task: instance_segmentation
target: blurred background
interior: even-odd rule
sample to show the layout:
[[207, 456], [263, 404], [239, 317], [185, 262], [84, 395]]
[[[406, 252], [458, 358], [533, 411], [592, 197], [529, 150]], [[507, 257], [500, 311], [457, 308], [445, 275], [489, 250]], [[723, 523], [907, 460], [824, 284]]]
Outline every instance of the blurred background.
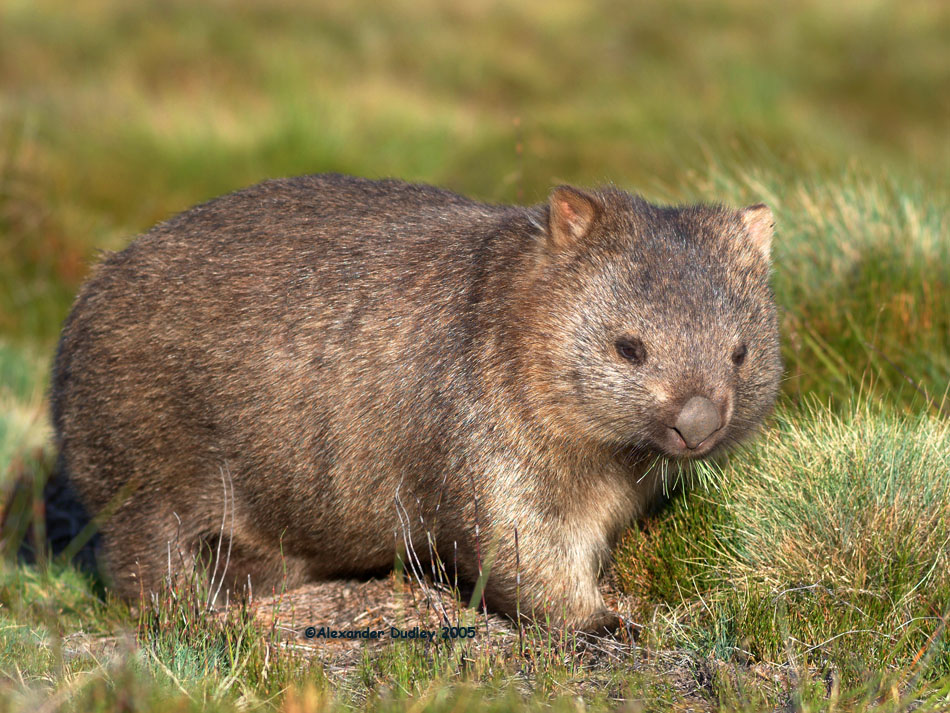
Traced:
[[15, 449], [44, 442], [43, 394], [51, 351], [74, 294], [101, 250], [121, 249], [136, 234], [193, 204], [268, 177], [327, 171], [432, 182], [488, 201], [537, 203], [554, 183], [613, 183], [661, 201], [769, 202], [778, 217], [775, 287], [784, 315], [789, 394], [845, 399], [856, 388], [868, 388], [904, 407], [911, 402], [934, 408], [950, 382], [950, 265], [947, 228], [950, 151], [950, 5], [940, 0], [827, 2], [730, 0], [721, 3], [544, 1], [322, 0], [188, 0], [55, 2], [48, 0], [0, 0], [0, 442], [8, 463]]

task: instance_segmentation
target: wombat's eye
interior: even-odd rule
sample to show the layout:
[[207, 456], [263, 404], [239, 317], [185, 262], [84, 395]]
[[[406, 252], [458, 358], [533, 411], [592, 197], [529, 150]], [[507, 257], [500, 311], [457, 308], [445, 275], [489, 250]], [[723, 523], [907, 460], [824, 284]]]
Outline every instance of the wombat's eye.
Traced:
[[747, 347], [744, 343], [737, 347], [734, 351], [732, 355], [732, 360], [734, 364], [738, 366], [743, 364], [745, 360], [747, 353]]
[[623, 337], [616, 339], [615, 348], [620, 356], [634, 364], [639, 365], [644, 363], [646, 359], [646, 350], [642, 341], [638, 338]]

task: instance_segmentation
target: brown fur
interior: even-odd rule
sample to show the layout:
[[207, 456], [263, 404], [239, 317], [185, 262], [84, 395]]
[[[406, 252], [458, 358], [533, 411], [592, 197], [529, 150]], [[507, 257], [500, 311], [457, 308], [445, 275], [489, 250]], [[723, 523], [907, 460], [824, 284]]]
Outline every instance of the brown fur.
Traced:
[[[760, 205], [741, 212], [714, 206], [659, 207], [610, 187], [589, 194], [561, 186], [548, 204], [529, 208], [481, 204], [433, 187], [321, 174], [266, 182], [198, 206], [151, 230], [100, 265], [81, 291], [63, 329], [52, 378], [52, 408], [61, 464], [91, 511], [117, 506], [102, 528], [104, 557], [119, 591], [131, 597], [156, 588], [164, 576], [200, 549], [216, 550], [224, 517], [229, 587], [251, 580], [255, 590], [387, 569], [407, 534], [418, 556], [426, 560], [430, 532], [443, 560], [469, 583], [491, 562], [486, 594], [490, 607], [514, 614], [518, 568], [522, 611], [588, 630], [615, 623], [596, 586], [597, 574], [617, 535], [657, 497], [660, 462], [713, 454], [751, 432], [772, 406], [781, 372], [775, 312], [768, 285], [770, 228]], [[724, 426], [697, 452], [678, 451], [670, 427], [687, 398], [704, 394], [720, 408]], [[638, 340], [635, 363], [618, 355], [618, 337]], [[740, 366], [730, 358], [743, 342], [748, 354]]]

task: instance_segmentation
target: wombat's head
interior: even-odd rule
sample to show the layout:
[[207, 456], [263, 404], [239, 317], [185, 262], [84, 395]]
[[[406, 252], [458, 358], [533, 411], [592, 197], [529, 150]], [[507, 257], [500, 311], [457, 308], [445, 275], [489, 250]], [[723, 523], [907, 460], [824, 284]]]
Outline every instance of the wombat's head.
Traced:
[[764, 204], [737, 211], [718, 206], [661, 207], [612, 188], [589, 193], [568, 187], [555, 188], [539, 222], [545, 227], [532, 279], [534, 297], [526, 330], [532, 343], [525, 343], [531, 392], [540, 396], [535, 402], [546, 422], [606, 444], [633, 447], [677, 457], [701, 457], [739, 440], [757, 426], [774, 404], [782, 372], [776, 312], [769, 284], [772, 213]]

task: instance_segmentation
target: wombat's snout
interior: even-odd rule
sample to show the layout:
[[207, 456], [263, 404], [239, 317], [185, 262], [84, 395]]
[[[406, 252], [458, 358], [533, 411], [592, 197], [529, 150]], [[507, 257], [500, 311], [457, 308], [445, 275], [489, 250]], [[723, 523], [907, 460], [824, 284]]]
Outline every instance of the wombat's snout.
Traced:
[[702, 396], [693, 396], [685, 404], [678, 415], [671, 429], [676, 432], [690, 449], [695, 449], [721, 427], [720, 413], [716, 405], [709, 399]]

